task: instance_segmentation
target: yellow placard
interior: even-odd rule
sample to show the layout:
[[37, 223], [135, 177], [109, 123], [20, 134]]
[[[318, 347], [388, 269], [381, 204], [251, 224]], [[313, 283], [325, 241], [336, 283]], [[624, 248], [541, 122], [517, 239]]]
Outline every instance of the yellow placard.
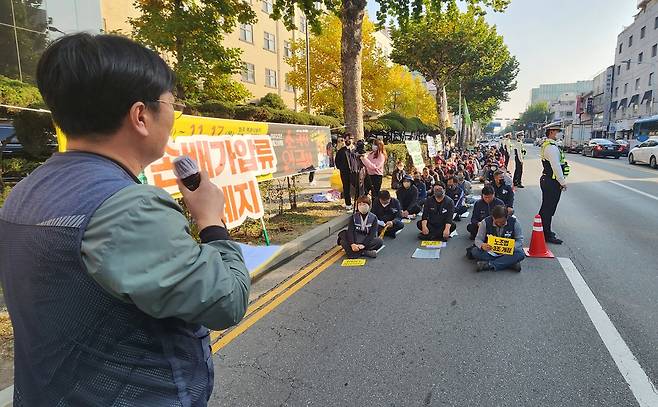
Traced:
[[430, 248], [441, 248], [444, 246], [444, 242], [440, 241], [422, 241], [421, 243], [421, 247]]
[[342, 267], [353, 267], [364, 266], [366, 263], [366, 259], [359, 258], [361, 259], [345, 259], [341, 264]]
[[514, 251], [515, 245], [515, 240], [513, 239], [498, 237], [491, 235], [487, 235], [487, 243], [492, 247], [492, 251], [497, 254], [506, 255], [512, 255]]

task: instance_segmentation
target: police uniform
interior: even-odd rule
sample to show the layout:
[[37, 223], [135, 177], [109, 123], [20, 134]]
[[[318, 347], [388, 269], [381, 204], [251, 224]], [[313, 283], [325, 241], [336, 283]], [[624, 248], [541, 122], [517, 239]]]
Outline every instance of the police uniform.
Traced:
[[515, 169], [513, 179], [513, 184], [518, 187], [522, 187], [523, 163], [524, 156], [525, 152], [522, 141], [517, 140], [513, 141], [514, 145], [515, 165]]
[[[569, 166], [566, 161], [564, 153], [557, 145], [555, 140], [547, 139], [541, 147], [540, 157], [543, 168], [543, 172], [540, 180], [540, 184], [542, 192], [542, 204], [539, 213], [542, 219], [544, 234], [546, 240], [557, 239], [555, 234], [552, 230], [552, 219], [555, 214], [558, 203], [560, 199], [563, 187], [566, 187], [566, 177], [569, 173]], [[559, 129], [559, 126], [553, 126], [549, 125], [545, 130]]]

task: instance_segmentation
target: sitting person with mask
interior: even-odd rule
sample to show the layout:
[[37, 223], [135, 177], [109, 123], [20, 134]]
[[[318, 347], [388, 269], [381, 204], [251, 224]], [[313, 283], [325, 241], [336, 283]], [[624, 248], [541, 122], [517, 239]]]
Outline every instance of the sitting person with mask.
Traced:
[[405, 227], [402, 221], [402, 211], [400, 203], [397, 199], [391, 197], [389, 190], [382, 190], [379, 195], [378, 199], [374, 199], [373, 204], [372, 212], [377, 218], [380, 229], [386, 228], [385, 236], [393, 238], [396, 238], [397, 233]]
[[363, 196], [357, 199], [357, 211], [350, 219], [347, 230], [341, 231], [338, 235], [338, 243], [344, 250], [348, 258], [353, 259], [361, 256], [373, 258], [377, 258], [377, 252], [383, 245], [383, 240], [378, 237], [378, 220], [376, 216], [370, 212], [371, 204], [371, 199], [367, 196]]
[[419, 199], [422, 203], [427, 198], [428, 194], [427, 186], [426, 185], [423, 181], [420, 173], [416, 171], [414, 174], [413, 181], [418, 191], [419, 197]]
[[436, 184], [433, 190], [433, 196], [427, 199], [424, 208], [422, 219], [417, 222], [417, 227], [421, 232], [419, 236], [420, 240], [441, 240], [446, 241], [450, 238], [450, 234], [456, 229], [456, 225], [453, 221], [455, 208], [453, 200], [445, 195], [445, 190], [442, 184]]
[[[472, 249], [472, 256], [478, 261], [477, 266], [477, 272], [490, 270], [497, 271], [507, 269], [511, 269], [520, 272], [521, 268], [520, 262], [526, 258], [523, 249], [523, 237], [522, 228], [519, 221], [515, 217], [508, 216], [506, 206], [498, 205], [492, 211], [492, 215], [480, 222], [478, 232], [475, 241], [475, 248]], [[489, 235], [516, 240], [513, 255], [503, 255], [492, 253], [492, 247], [487, 243]]]
[[464, 192], [458, 185], [458, 181], [456, 176], [452, 176], [454, 177], [448, 179], [446, 193], [446, 195], [452, 199], [454, 203], [455, 207], [454, 221], [461, 221], [461, 215], [467, 212], [468, 208], [465, 201], [466, 197]]
[[512, 186], [505, 183], [504, 178], [504, 171], [499, 170], [494, 173], [494, 181], [491, 185], [497, 198], [504, 202], [505, 206], [507, 207], [508, 215], [512, 215], [514, 212], [513, 206], [514, 204], [514, 192]]
[[413, 180], [411, 176], [405, 175], [402, 182], [402, 187], [397, 190], [396, 195], [400, 203], [402, 211], [401, 215], [404, 218], [408, 218], [413, 215], [414, 216], [422, 211], [422, 207], [423, 203], [419, 201], [419, 192], [415, 185], [413, 185]]
[[491, 212], [495, 206], [504, 205], [504, 202], [495, 197], [494, 189], [489, 184], [488, 186], [483, 187], [481, 193], [481, 199], [476, 202], [474, 206], [470, 223], [467, 227], [467, 229], [470, 234], [470, 240], [474, 240], [477, 234], [480, 222], [492, 214]]

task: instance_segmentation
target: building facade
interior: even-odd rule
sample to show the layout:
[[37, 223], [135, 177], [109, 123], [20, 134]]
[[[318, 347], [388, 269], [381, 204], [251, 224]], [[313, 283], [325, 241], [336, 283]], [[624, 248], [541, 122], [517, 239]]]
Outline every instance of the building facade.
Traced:
[[633, 23], [622, 31], [618, 36], [615, 51], [614, 79], [612, 100], [609, 111], [610, 115], [610, 133], [614, 133], [616, 138], [629, 138], [635, 121], [641, 118], [651, 116], [656, 113], [655, 98], [656, 79], [655, 74], [658, 62], [658, 0], [639, 0], [638, 5], [639, 10]]
[[549, 103], [549, 110], [554, 113], [553, 121], [573, 122], [578, 117], [577, 110], [577, 106], [578, 94], [574, 92], [566, 92], [558, 96], [557, 100]]
[[538, 87], [531, 90], [531, 105], [541, 102], [546, 102], [550, 105], [551, 102], [556, 102], [563, 94], [568, 93], [582, 94], [592, 90], [592, 80], [585, 80], [572, 83], [550, 84], [542, 84]]
[[610, 106], [612, 101], [614, 77], [614, 66], [610, 66], [593, 79], [593, 89], [591, 93], [591, 110], [587, 110], [587, 98], [585, 98], [585, 112], [591, 116], [592, 132], [592, 137], [601, 138], [607, 136], [610, 119]]

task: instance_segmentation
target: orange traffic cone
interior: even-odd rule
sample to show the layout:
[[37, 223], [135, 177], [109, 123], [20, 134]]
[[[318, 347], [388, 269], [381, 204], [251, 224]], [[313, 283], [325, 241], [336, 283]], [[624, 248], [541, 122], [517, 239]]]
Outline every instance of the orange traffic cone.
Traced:
[[540, 215], [536, 215], [534, 220], [533, 229], [530, 246], [529, 248], [524, 248], [527, 257], [544, 258], [555, 258], [554, 254], [547, 248], [543, 231], [542, 219], [541, 219]]

